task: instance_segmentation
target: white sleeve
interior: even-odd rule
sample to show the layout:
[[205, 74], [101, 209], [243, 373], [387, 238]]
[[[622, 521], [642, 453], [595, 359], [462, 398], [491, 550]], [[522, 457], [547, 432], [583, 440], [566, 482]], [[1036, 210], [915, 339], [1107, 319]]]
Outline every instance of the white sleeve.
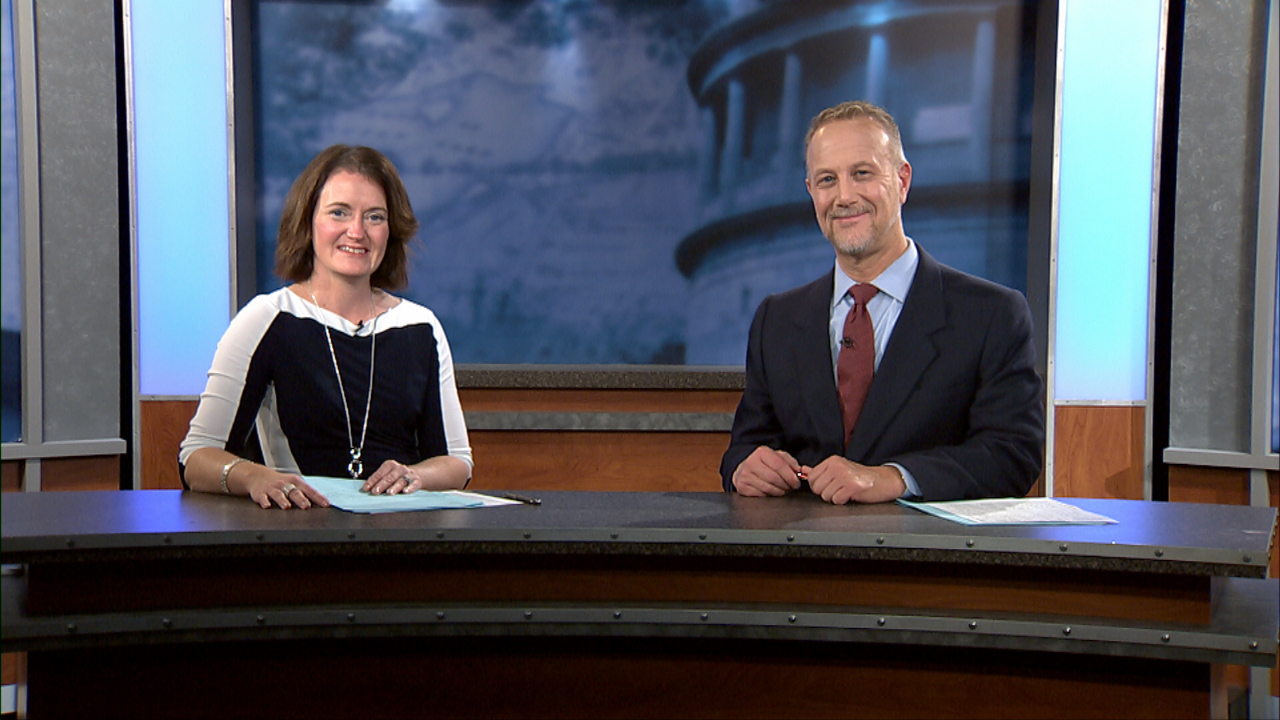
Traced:
[[235, 316], [218, 344], [205, 388], [187, 434], [180, 446], [179, 460], [184, 466], [192, 453], [199, 449], [210, 447], [224, 449], [238, 411], [250, 362], [262, 338], [278, 313], [278, 309], [268, 300], [268, 296], [258, 296]]
[[455, 379], [451, 350], [443, 328], [437, 319], [434, 328], [437, 335], [437, 351], [439, 363], [439, 388], [443, 423], [449, 455], [462, 460], [473, 470], [474, 464], [463, 413], [458, 395]]

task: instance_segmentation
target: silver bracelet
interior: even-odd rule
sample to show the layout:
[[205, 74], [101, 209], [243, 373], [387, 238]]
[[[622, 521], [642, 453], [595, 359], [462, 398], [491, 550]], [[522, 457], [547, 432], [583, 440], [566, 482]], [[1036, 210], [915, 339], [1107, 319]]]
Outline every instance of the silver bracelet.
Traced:
[[221, 490], [223, 494], [231, 494], [229, 490], [227, 482], [230, 471], [237, 465], [244, 462], [250, 462], [245, 458], [237, 458], [230, 461], [223, 466], [221, 471], [220, 480]]

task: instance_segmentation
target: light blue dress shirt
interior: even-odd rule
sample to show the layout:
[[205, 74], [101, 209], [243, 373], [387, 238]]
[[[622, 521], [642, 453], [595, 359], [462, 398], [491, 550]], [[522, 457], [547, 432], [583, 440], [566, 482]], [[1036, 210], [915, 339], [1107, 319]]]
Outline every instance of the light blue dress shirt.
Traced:
[[[877, 277], [871, 282], [881, 291], [866, 304], [872, 321], [875, 349], [875, 367], [878, 371], [886, 347], [900, 314], [914, 278], [918, 266], [919, 254], [914, 242], [908, 237], [906, 251]], [[848, 291], [856, 283], [843, 272], [837, 264], [829, 320], [829, 333], [833, 373], [836, 373], [838, 357], [845, 319], [854, 302]], [[919, 488], [910, 472], [896, 463], [887, 463], [901, 472], [907, 488], [903, 497], [919, 497]]]

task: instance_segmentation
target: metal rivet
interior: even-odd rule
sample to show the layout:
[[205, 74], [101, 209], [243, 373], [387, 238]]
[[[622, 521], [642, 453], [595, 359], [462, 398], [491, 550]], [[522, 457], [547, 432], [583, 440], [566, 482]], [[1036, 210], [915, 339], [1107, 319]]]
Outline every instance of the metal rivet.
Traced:
[[876, 543], [881, 545], [885, 543], [885, 538], [883, 537], [879, 537], [876, 539]]
[[525, 619], [531, 619], [533, 615], [532, 611], [525, 611], [524, 614]]
[[256, 615], [256, 620], [258, 624], [264, 624], [265, 622], [265, 617], [262, 615]]
[[172, 543], [172, 538], [169, 536], [165, 536], [163, 539], [163, 543], [167, 545]]
[[356, 537], [356, 533], [353, 531], [349, 531], [347, 534], [348, 539], [353, 539]]
[[791, 623], [795, 623], [797, 620], [797, 616], [795, 615], [790, 615], [787, 620]]
[[1251, 562], [1251, 556], [1247, 555], [1246, 555], [1244, 556], [1243, 557], [1243, 562], [1247, 563]]
[[1065, 635], [1070, 635], [1073, 629], [1069, 626], [1065, 627], [1064, 626], [1063, 633]]
[[1168, 634], [1164, 634], [1161, 638], [1162, 642], [1166, 643], [1170, 641], [1172, 637]]
[[437, 539], [443, 539], [445, 535], [446, 534], [442, 531], [438, 531], [436, 534]]
[[1064, 552], [1068, 550], [1068, 546], [1065, 542], [1059, 546], [1060, 550]]
[[966, 546], [969, 547], [974, 547], [975, 543], [974, 539], [970, 539], [966, 541]]
[[349, 622], [354, 622], [356, 618], [356, 616], [354, 612], [349, 612], [346, 617]]
[[878, 625], [883, 627], [886, 623], [886, 618], [882, 617], [877, 620]]
[[699, 537], [700, 540], [706, 540], [708, 536], [704, 533], [700, 533], [698, 537]]
[[706, 621], [708, 619], [708, 615], [707, 613], [703, 613], [699, 616], [702, 621]]
[[1162, 557], [1164, 553], [1162, 549], [1156, 549], [1154, 553], [1156, 557]]
[[260, 541], [264, 540], [265, 535], [262, 533], [258, 533], [256, 534], [256, 538], [259, 542]]
[[622, 617], [622, 613], [619, 611], [614, 611], [613, 615], [615, 619], [619, 619]]
[[610, 538], [615, 540], [618, 539], [619, 535], [618, 533], [610, 533]]
[[73, 539], [69, 539], [65, 541], [68, 548], [72, 548], [75, 547], [75, 542]]
[[970, 621], [969, 626], [970, 629], [976, 629], [977, 625], [977, 621]]
[[524, 539], [530, 539], [531, 537], [531, 533], [526, 531], [523, 535]]
[[787, 539], [788, 542], [794, 542], [796, 536], [792, 535], [788, 535], [786, 539]]
[[77, 631], [77, 627], [75, 623], [68, 623], [66, 628], [69, 633], [74, 633]]
[[1260, 644], [1256, 641], [1252, 641], [1250, 644], [1250, 649], [1255, 650], [1257, 650]]
[[166, 628], [170, 628], [172, 627], [172, 623], [171, 619], [165, 617], [162, 621], [163, 626]]
[[436, 614], [436, 618], [439, 620], [443, 620], [446, 616], [445, 612], [439, 610]]

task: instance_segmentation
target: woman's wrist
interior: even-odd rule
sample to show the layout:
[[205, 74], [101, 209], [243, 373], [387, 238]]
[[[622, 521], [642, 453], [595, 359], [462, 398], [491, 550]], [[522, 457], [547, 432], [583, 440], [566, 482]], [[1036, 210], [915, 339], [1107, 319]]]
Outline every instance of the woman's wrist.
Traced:
[[251, 462], [247, 459], [237, 457], [226, 463], [222, 466], [220, 476], [220, 489], [222, 494], [229, 495], [231, 494], [228, 484], [228, 479], [231, 471], [238, 465], [242, 463]]

